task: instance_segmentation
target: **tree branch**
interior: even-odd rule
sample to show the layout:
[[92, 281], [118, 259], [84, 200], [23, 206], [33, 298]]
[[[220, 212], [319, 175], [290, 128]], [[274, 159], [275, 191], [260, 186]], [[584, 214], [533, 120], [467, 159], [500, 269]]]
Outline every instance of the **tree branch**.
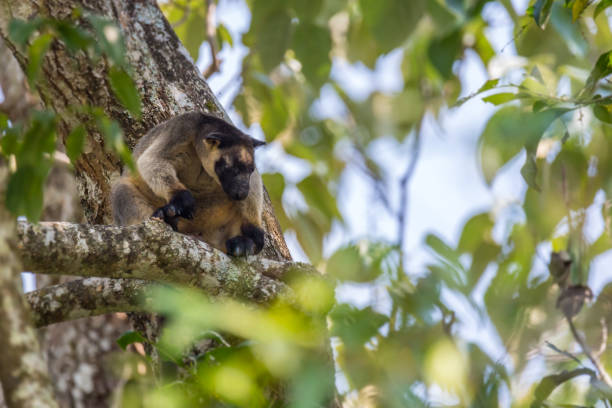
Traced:
[[592, 353], [590, 349], [578, 332], [570, 317], [565, 316], [573, 336], [580, 346], [585, 355], [586, 355], [596, 369], [603, 382], [609, 387], [612, 387], [612, 380], [601, 363]]
[[18, 249], [24, 268], [38, 273], [96, 277], [152, 280], [197, 287], [214, 296], [222, 295], [248, 299], [262, 304], [278, 297], [288, 295], [288, 287], [280, 280], [290, 273], [311, 274], [318, 273], [311, 265], [293, 262], [280, 262], [253, 256], [248, 259], [231, 258], [203, 242], [182, 234], [173, 232], [170, 227], [158, 220], [150, 219], [141, 224], [127, 227], [76, 224], [59, 222], [32, 224], [25, 222], [18, 223], [18, 234], [20, 241]]
[[82, 318], [117, 312], [151, 311], [150, 299], [147, 295], [150, 288], [157, 285], [150, 281], [131, 279], [86, 278], [55, 285], [47, 286], [43, 288], [26, 294], [26, 299], [29, 303], [32, 311], [32, 323], [37, 327], [41, 327], [56, 323]]
[[209, 43], [211, 55], [211, 63], [207, 70], [203, 74], [204, 78], [209, 78], [214, 73], [220, 71], [220, 62], [217, 55], [216, 34], [216, 0], [206, 0], [206, 32], [207, 42]]

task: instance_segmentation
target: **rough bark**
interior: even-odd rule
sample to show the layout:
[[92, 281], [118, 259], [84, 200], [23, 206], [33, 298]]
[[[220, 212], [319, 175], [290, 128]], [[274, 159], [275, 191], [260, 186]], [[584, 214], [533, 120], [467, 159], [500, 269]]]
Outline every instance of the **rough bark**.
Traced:
[[87, 278], [74, 280], [60, 284], [48, 286], [26, 294], [26, 299], [29, 303], [32, 311], [32, 322], [37, 328], [57, 323], [66, 322], [76, 319], [102, 315], [114, 312], [127, 312], [151, 310], [148, 292], [155, 284], [149, 281], [129, 279]]
[[318, 273], [311, 265], [295, 262], [270, 260], [256, 256], [245, 259], [231, 258], [201, 241], [173, 231], [169, 226], [159, 220], [151, 219], [141, 224], [128, 227], [106, 226], [97, 226], [56, 222], [33, 225], [26, 222], [18, 222], [18, 233], [20, 240], [17, 250], [21, 257], [24, 267], [40, 273], [78, 276], [152, 280], [198, 287], [211, 296], [229, 296], [259, 303], [266, 303], [284, 294], [288, 289], [280, 279], [293, 273], [308, 274]]
[[[0, 205], [0, 323], [0, 369], [0, 380], [6, 402], [11, 407], [56, 407], [45, 363], [42, 358], [36, 333], [30, 322], [30, 316], [24, 299], [21, 293], [18, 276], [22, 269], [14, 250], [16, 242], [15, 218], [9, 214], [4, 205]], [[6, 164], [0, 158], [0, 199], [4, 202], [4, 191], [8, 176], [8, 170]]]
[[40, 104], [39, 99], [33, 94], [29, 90], [25, 76], [20, 66], [2, 39], [0, 37], [0, 61], [2, 61], [2, 69], [0, 69], [0, 85], [5, 99], [0, 104], [0, 112], [6, 114], [11, 121], [18, 121], [24, 119], [30, 109]]

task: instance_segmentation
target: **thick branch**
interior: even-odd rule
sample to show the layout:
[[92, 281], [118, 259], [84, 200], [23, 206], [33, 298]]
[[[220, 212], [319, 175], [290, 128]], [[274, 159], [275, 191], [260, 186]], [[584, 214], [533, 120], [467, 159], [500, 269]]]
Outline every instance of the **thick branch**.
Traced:
[[117, 312], [151, 311], [150, 299], [147, 295], [149, 289], [156, 284], [148, 281], [129, 279], [87, 278], [67, 282], [62, 284], [52, 285], [26, 294], [26, 299], [29, 303], [32, 311], [32, 320], [35, 327], [40, 327], [71, 320]]
[[251, 256], [248, 260], [231, 258], [203, 242], [173, 231], [163, 222], [151, 219], [142, 224], [126, 227], [74, 224], [61, 222], [33, 224], [21, 221], [18, 225], [18, 233], [21, 241], [18, 248], [25, 269], [40, 273], [96, 277], [139, 279], [151, 280], [188, 285], [201, 288], [211, 295], [226, 295], [264, 303], [287, 293], [287, 286], [278, 279], [293, 271], [300, 273], [316, 273], [311, 265], [292, 262], [281, 262]]

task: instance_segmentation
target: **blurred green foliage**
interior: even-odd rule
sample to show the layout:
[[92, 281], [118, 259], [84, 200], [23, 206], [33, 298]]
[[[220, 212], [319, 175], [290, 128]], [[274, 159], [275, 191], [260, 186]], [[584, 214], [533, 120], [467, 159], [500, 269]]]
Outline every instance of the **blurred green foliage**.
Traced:
[[[192, 291], [170, 288], [155, 292], [157, 312], [166, 316], [167, 325], [159, 344], [148, 344], [164, 362], [161, 373], [152, 374], [148, 357], [132, 356], [120, 400], [126, 407], [209, 406], [271, 406], [314, 407], [327, 404], [336, 389], [347, 407], [405, 407], [434, 406], [489, 407], [610, 406], [612, 391], [602, 374], [612, 366], [607, 333], [612, 327], [612, 285], [607, 284], [591, 305], [581, 306], [589, 299], [575, 295], [577, 315], [570, 319], [584, 336], [582, 340], [601, 362], [603, 372], [597, 372], [568, 328], [567, 318], [556, 304], [589, 282], [592, 262], [610, 249], [612, 174], [612, 91], [608, 77], [612, 72], [609, 0], [532, 0], [526, 10], [516, 10], [511, 0], [246, 0], [251, 14], [250, 30], [239, 39], [224, 26], [216, 26], [217, 49], [243, 43], [249, 51], [241, 66], [241, 89], [232, 104], [246, 125], [259, 124], [268, 141], [274, 141], [289, 155], [308, 165], [308, 175], [294, 183], [279, 172], [262, 175], [283, 229], [294, 232], [305, 254], [327, 277], [290, 282], [296, 299], [263, 308], [231, 301], [211, 301]], [[491, 185], [510, 161], [525, 156], [521, 173], [528, 187], [523, 200], [510, 206], [521, 215], [511, 220], [487, 211], [467, 219], [456, 246], [431, 233], [422, 243], [432, 254], [427, 266], [413, 271], [406, 259], [403, 230], [394, 243], [365, 237], [328, 254], [323, 244], [334, 226], [345, 223], [336, 199], [345, 169], [353, 165], [369, 180], [389, 214], [401, 225], [405, 203], [390, 193], [392, 180], [372, 148], [376, 140], [387, 139], [413, 146], [416, 160], [424, 119], [442, 120], [447, 109], [458, 108], [475, 97], [498, 107], [479, 138], [479, 164], [485, 182]], [[138, 118], [141, 106], [123, 59], [122, 43], [104, 36], [109, 23], [89, 15], [96, 37], [82, 30], [72, 21], [15, 21], [11, 26], [11, 39], [29, 49], [28, 79], [35, 86], [43, 53], [56, 38], [74, 52], [84, 52], [91, 58], [106, 57], [110, 63], [109, 82], [127, 111]], [[36, 220], [42, 200], [42, 187], [55, 141], [54, 116], [48, 112], [34, 112], [24, 124], [12, 124], [0, 117], [2, 152], [17, 159], [6, 205], [14, 211]], [[401, 89], [393, 92], [372, 91], [366, 98], [354, 98], [333, 73], [334, 64], [345, 62], [373, 70], [384, 55], [401, 52]], [[204, 30], [208, 1], [170, 0], [160, 6], [195, 60], [206, 37]], [[91, 125], [103, 133], [108, 144], [129, 161], [118, 126], [93, 107], [81, 107], [92, 116], [92, 123], [73, 129], [66, 146], [71, 161], [77, 159]], [[468, 55], [475, 56], [495, 75], [467, 98], [459, 75]], [[507, 15], [514, 28], [513, 41], [500, 50], [491, 43], [492, 20], [485, 11]], [[467, 338], [457, 306], [482, 323], [483, 336], [501, 340], [495, 351]], [[334, 300], [336, 286], [365, 289], [377, 294], [363, 307]], [[344, 113], [331, 117], [314, 112], [322, 87], [339, 97]], [[599, 236], [587, 239], [586, 208], [598, 208], [605, 227]], [[122, 347], [147, 341], [135, 332], [118, 339]], [[288, 206], [288, 191], [303, 197], [303, 206]], [[337, 374], [334, 380], [327, 352], [332, 345]], [[549, 263], [550, 275], [540, 267]]]
[[[516, 10], [511, 1], [463, 0], [347, 0], [287, 1], [247, 0], [251, 15], [250, 29], [241, 39], [225, 36], [219, 42], [220, 48], [241, 41], [250, 48], [242, 64], [242, 85], [233, 105], [245, 124], [259, 123], [268, 141], [277, 141], [286, 153], [307, 163], [311, 173], [294, 185], [280, 172], [263, 175], [283, 229], [294, 232], [305, 255], [339, 285], [357, 285], [381, 294], [367, 307], [336, 303], [327, 318], [342, 379], [339, 383], [346, 406], [428, 407], [435, 400], [451, 406], [607, 406], [610, 388], [599, 380], [564, 323], [565, 318], [555, 300], [588, 280], [591, 261], [610, 249], [608, 203], [600, 207], [606, 227], [597, 239], [587, 240], [585, 232], [585, 209], [593, 205], [597, 192], [609, 197], [612, 175], [608, 153], [612, 151], [612, 91], [606, 78], [612, 73], [610, 23], [606, 11], [612, 1], [533, 0], [526, 10]], [[345, 223], [335, 201], [346, 167], [359, 168], [399, 226], [404, 205], [388, 192], [392, 178], [382, 170], [381, 159], [371, 147], [379, 139], [392, 138], [404, 145], [412, 143], [415, 158], [422, 125], [427, 116], [440, 121], [448, 108], [459, 107], [474, 97], [499, 107], [488, 122], [479, 140], [479, 162], [485, 182], [491, 185], [508, 162], [524, 153], [525, 161], [520, 173], [528, 186], [524, 201], [517, 206], [523, 221], [508, 220], [485, 211], [466, 221], [458, 244], [453, 246], [434, 234], [424, 238], [433, 258], [424, 270], [411, 270], [404, 259], [402, 230], [396, 242], [383, 242], [367, 236], [328, 255], [323, 244], [333, 226]], [[402, 89], [392, 92], [373, 91], [365, 98], [353, 98], [330, 68], [342, 61], [374, 69], [382, 56], [400, 50], [402, 57]], [[474, 317], [490, 324], [489, 333], [500, 338], [504, 348], [496, 355], [463, 337], [453, 307], [464, 303]], [[612, 310], [602, 303], [578, 314], [573, 321], [585, 333], [588, 344], [601, 350], [605, 368], [610, 357], [600, 334], [609, 327], [611, 318], [589, 318], [590, 314], [609, 316]], [[467, 55], [475, 55], [498, 76], [490, 78], [477, 93], [458, 99], [463, 87], [459, 75]], [[491, 44], [492, 18], [482, 17], [504, 12], [514, 25], [514, 40], [506, 46], [522, 57], [518, 66]], [[539, 262], [549, 263], [542, 247], [570, 257], [561, 278], [549, 278], [533, 266]], [[341, 115], [319, 115], [313, 109], [324, 87], [334, 93], [344, 106]], [[581, 367], [561, 350], [543, 347], [547, 340], [573, 352], [588, 369], [571, 376], [559, 373]], [[188, 2], [170, 1], [162, 5], [171, 22], [187, 21], [179, 11]], [[521, 383], [536, 349], [542, 366], [540, 377]], [[304, 205], [294, 208], [285, 198], [288, 190], [302, 194]], [[179, 35], [187, 45], [196, 39], [184, 33], [189, 28], [179, 26]], [[206, 5], [190, 3], [198, 16], [206, 14]], [[593, 377], [589, 382], [575, 380], [581, 376]], [[255, 331], [238, 337], [257, 338]]]

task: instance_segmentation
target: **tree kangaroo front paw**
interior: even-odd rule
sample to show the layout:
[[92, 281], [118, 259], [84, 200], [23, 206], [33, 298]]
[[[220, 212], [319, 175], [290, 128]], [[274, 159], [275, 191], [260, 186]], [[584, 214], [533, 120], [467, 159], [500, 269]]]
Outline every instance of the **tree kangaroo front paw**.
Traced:
[[176, 212], [174, 208], [169, 205], [167, 205], [157, 209], [152, 215], [152, 217], [162, 220], [166, 223], [170, 225], [174, 231], [178, 231], [178, 216], [174, 215]]
[[189, 190], [181, 190], [174, 194], [170, 201], [168, 205], [172, 207], [175, 213], [174, 215], [182, 217], [188, 219], [193, 219], [195, 210], [195, 200], [193, 196]]
[[241, 228], [242, 235], [246, 237], [251, 239], [255, 246], [254, 250], [254, 254], [258, 254], [262, 250], [264, 246], [264, 242], [265, 234], [264, 230], [258, 227], [253, 224], [244, 224]]
[[232, 256], [239, 257], [251, 255], [255, 253], [255, 244], [252, 239], [242, 236], [236, 236], [226, 241], [226, 249], [228, 254]]

